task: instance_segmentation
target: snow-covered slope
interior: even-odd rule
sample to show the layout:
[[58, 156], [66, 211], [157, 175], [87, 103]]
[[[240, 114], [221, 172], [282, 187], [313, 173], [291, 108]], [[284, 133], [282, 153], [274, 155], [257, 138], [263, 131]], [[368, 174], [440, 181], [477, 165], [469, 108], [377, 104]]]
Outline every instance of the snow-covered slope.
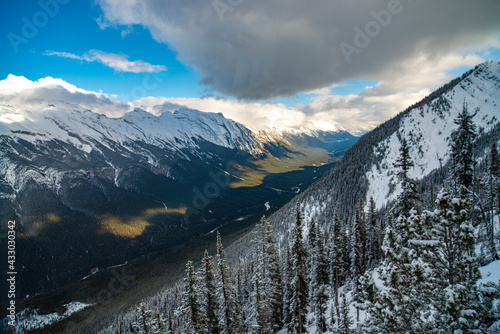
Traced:
[[336, 166], [294, 200], [270, 217], [276, 228], [286, 233], [286, 221], [293, 221], [296, 200], [301, 202], [306, 221], [314, 220], [324, 226], [328, 226], [333, 218], [333, 212], [337, 210], [342, 219], [348, 219], [360, 202], [368, 203], [369, 198], [373, 197], [379, 209], [397, 196], [401, 190], [393, 165], [399, 153], [400, 137], [406, 139], [410, 147], [410, 153], [415, 165], [411, 172], [411, 176], [418, 180], [441, 168], [446, 169], [450, 156], [449, 142], [452, 131], [456, 128], [455, 119], [465, 103], [470, 111], [478, 110], [474, 120], [477, 126], [481, 145], [476, 146], [476, 155], [480, 160], [489, 146], [488, 141], [497, 140], [500, 129], [500, 63], [491, 61], [479, 65], [459, 78], [453, 80], [419, 102], [360, 138], [356, 144], [350, 148]]
[[369, 184], [366, 200], [373, 197], [378, 208], [397, 197], [402, 190], [392, 167], [399, 156], [400, 138], [405, 138], [409, 144], [411, 157], [415, 164], [414, 168], [410, 171], [410, 178], [419, 179], [447, 163], [450, 157], [449, 141], [452, 133], [456, 126], [453, 121], [463, 109], [465, 103], [469, 111], [477, 111], [474, 121], [481, 133], [489, 133], [500, 121], [500, 63], [489, 62], [481, 65], [452, 89], [433, 99], [424, 104], [412, 108], [400, 121], [399, 130], [377, 144], [373, 150], [377, 164], [373, 164], [366, 174]]

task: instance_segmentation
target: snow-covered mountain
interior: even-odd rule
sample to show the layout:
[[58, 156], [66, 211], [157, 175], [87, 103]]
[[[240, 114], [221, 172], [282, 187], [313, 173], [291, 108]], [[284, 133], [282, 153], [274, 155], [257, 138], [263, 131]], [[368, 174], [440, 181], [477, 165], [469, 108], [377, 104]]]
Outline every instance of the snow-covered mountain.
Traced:
[[[474, 121], [478, 128], [481, 135], [486, 136], [500, 125], [500, 63], [490, 62], [478, 66], [475, 70], [464, 77], [453, 88], [437, 97], [430, 98], [410, 109], [404, 117], [399, 121], [399, 130], [380, 142], [374, 147], [373, 152], [377, 164], [373, 164], [366, 174], [369, 185], [366, 199], [373, 197], [378, 208], [395, 199], [402, 190], [392, 169], [398, 157], [401, 143], [400, 138], [405, 138], [410, 145], [410, 155], [415, 164], [409, 176], [415, 179], [420, 179], [446, 164], [450, 158], [450, 147], [449, 143], [452, 132], [458, 127], [453, 121], [462, 110], [465, 103], [470, 112], [477, 111]], [[484, 152], [479, 148], [478, 156], [482, 156]]]
[[397, 178], [394, 163], [399, 155], [400, 138], [405, 138], [409, 145], [411, 157], [415, 164], [410, 176], [420, 181], [424, 187], [438, 187], [434, 179], [442, 179], [443, 175], [436, 176], [436, 174], [446, 174], [449, 169], [450, 151], [449, 145], [451, 133], [457, 127], [454, 122], [465, 103], [470, 112], [478, 111], [474, 121], [478, 128], [478, 137], [475, 154], [480, 159], [489, 148], [492, 142], [500, 140], [500, 62], [489, 61], [479, 65], [435, 91], [427, 97], [365, 135], [349, 149], [338, 164], [301, 194], [270, 217], [276, 228], [284, 233], [287, 229], [286, 222], [293, 221], [296, 200], [301, 203], [305, 217], [308, 222], [312, 219], [327, 227], [333, 219], [333, 213], [336, 209], [343, 219], [349, 219], [360, 202], [367, 203], [372, 196], [378, 209], [383, 208], [401, 192], [401, 186]]
[[[252, 136], [252, 132], [240, 124], [227, 119], [218, 114], [206, 113], [182, 108], [172, 113], [168, 112], [156, 116], [138, 108], [120, 118], [109, 118], [78, 106], [62, 102], [48, 102], [34, 110], [23, 110], [8, 106], [0, 106], [0, 134], [5, 138], [1, 141], [4, 148], [0, 154], [0, 163], [2, 167], [0, 179], [16, 193], [29, 179], [49, 185], [57, 190], [57, 180], [61, 177], [60, 172], [65, 169], [72, 172], [79, 168], [83, 173], [86, 169], [85, 164], [54, 168], [48, 164], [38, 164], [34, 161], [44, 154], [50, 155], [56, 151], [62, 155], [61, 160], [65, 161], [65, 156], [72, 156], [75, 160], [90, 161], [94, 155], [98, 155], [113, 170], [115, 183], [119, 182], [122, 166], [106, 155], [108, 150], [126, 157], [135, 156], [138, 161], [152, 168], [161, 168], [164, 175], [176, 178], [168, 171], [172, 164], [163, 164], [158, 155], [146, 146], [163, 150], [162, 154], [174, 159], [178, 157], [189, 159], [186, 151], [201, 159], [208, 153], [200, 146], [200, 142], [206, 142], [229, 149], [241, 150], [256, 155], [263, 152], [262, 145]], [[38, 150], [19, 150], [19, 145], [25, 149], [28, 143]], [[18, 163], [17, 159], [24, 159], [33, 163], [23, 165]], [[11, 159], [13, 153], [17, 160]], [[58, 148], [53, 145], [66, 146]]]
[[358, 139], [347, 133], [276, 131], [271, 135], [263, 135], [218, 114], [183, 108], [156, 116], [141, 109], [136, 109], [119, 118], [109, 118], [69, 103], [48, 101], [33, 109], [21, 109], [14, 106], [0, 105], [0, 214], [2, 220], [15, 219], [19, 221], [18, 241], [23, 250], [18, 261], [26, 266], [21, 277], [22, 295], [54, 287], [89, 274], [92, 268], [119, 264], [151, 251], [176, 245], [232, 221], [240, 221], [283, 204], [329, 168], [330, 159], [352, 145]]

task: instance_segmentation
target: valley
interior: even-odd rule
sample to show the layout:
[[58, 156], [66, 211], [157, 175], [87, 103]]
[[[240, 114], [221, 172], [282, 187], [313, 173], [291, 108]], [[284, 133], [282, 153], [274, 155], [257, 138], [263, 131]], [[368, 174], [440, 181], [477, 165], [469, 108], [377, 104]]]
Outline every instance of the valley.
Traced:
[[[20, 110], [7, 106], [0, 107], [1, 119], [8, 119], [13, 114], [21, 115], [14, 121], [1, 123], [0, 183], [2, 191], [0, 198], [1, 218], [18, 220], [16, 233], [19, 250], [18, 261], [24, 265], [19, 274], [19, 301], [26, 300], [31, 304], [31, 296], [44, 296], [79, 281], [97, 271], [143, 258], [157, 252], [174, 262], [179, 256], [172, 250], [187, 242], [195, 243], [210, 232], [230, 224], [234, 231], [247, 228], [248, 224], [277, 209], [306, 188], [334, 165], [338, 155], [358, 140], [346, 132], [324, 133], [275, 133], [264, 141], [243, 126], [219, 115], [186, 109], [158, 116], [137, 109], [121, 118], [112, 119], [64, 102], [51, 102], [35, 110]], [[65, 297], [50, 307], [59, 307], [66, 301]]]

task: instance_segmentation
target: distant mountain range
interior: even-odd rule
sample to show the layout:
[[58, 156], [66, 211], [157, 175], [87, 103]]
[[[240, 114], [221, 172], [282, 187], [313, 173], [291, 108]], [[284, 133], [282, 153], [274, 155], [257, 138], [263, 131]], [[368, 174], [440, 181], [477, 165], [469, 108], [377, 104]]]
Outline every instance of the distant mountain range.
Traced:
[[28, 110], [0, 104], [0, 216], [2, 220], [15, 219], [19, 221], [17, 234], [19, 253], [21, 296], [50, 290], [90, 274], [91, 270], [121, 263], [153, 251], [180, 244], [230, 222], [246, 220], [277, 208], [301, 191], [330, 168], [339, 156], [356, 141], [357, 137], [343, 131], [335, 132], [286, 130], [254, 131], [219, 114], [203, 112], [184, 108], [156, 116], [138, 108], [119, 118], [109, 118], [69, 103], [48, 101], [35, 108]]

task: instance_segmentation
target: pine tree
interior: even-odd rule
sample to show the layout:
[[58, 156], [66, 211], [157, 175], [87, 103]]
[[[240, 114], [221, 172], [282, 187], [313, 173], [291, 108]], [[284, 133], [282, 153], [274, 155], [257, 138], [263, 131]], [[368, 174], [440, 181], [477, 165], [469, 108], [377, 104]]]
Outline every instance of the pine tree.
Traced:
[[398, 168], [398, 177], [401, 183], [402, 191], [398, 198], [396, 203], [392, 210], [392, 216], [395, 218], [402, 214], [408, 215], [410, 209], [420, 207], [420, 198], [418, 192], [416, 181], [409, 176], [409, 173], [414, 164], [410, 156], [409, 147], [405, 138], [401, 139], [400, 155], [393, 167]]
[[367, 242], [366, 259], [367, 267], [370, 268], [374, 266], [380, 259], [380, 253], [381, 251], [379, 241], [380, 230], [378, 226], [377, 219], [377, 212], [375, 202], [371, 196], [368, 208], [367, 221]]
[[[317, 238], [318, 240], [317, 231], [317, 227], [313, 219], [310, 224], [309, 229], [307, 236], [307, 251], [309, 256], [307, 260], [307, 268], [309, 269], [307, 275], [307, 281], [312, 282], [314, 278], [315, 274], [313, 269], [314, 265], [314, 261], [317, 260], [315, 252], [317, 247]], [[309, 284], [309, 292], [308, 297], [310, 301], [312, 300], [313, 288], [312, 284]], [[314, 304], [311, 305], [312, 310], [314, 310]]]
[[136, 307], [137, 315], [137, 321], [131, 324], [135, 332], [139, 334], [148, 334], [153, 333], [153, 324], [152, 311], [147, 309], [146, 304], [142, 302]]
[[[429, 283], [427, 265], [421, 258], [417, 244], [428, 242], [422, 234], [427, 216], [418, 214], [416, 210], [411, 210], [409, 218], [402, 215], [387, 228], [383, 248], [385, 259], [378, 270], [379, 277], [386, 290], [374, 294], [378, 297], [371, 301], [372, 307], [368, 308], [373, 322], [382, 332], [390, 332], [425, 333], [428, 328], [426, 319], [430, 316], [427, 312], [428, 306], [426, 298], [430, 293], [431, 288]], [[376, 290], [375, 286], [370, 288]]]
[[361, 216], [359, 209], [357, 209], [356, 212], [354, 222], [352, 229], [351, 240], [351, 273], [353, 278], [356, 279], [360, 276], [363, 275], [366, 269], [365, 255], [366, 249], [366, 228], [365, 223]]
[[489, 173], [491, 174], [494, 181], [492, 187], [493, 189], [492, 200], [496, 198], [496, 203], [491, 206], [496, 207], [497, 211], [495, 212], [500, 213], [500, 160], [497, 146], [496, 142], [493, 142], [490, 152], [490, 164]]
[[496, 246], [494, 231], [494, 224], [495, 208], [497, 205], [498, 192], [500, 183], [499, 184], [498, 153], [495, 141], [490, 150], [488, 172], [487, 187], [486, 191], [487, 195], [486, 204], [489, 216], [484, 223], [485, 235], [483, 246], [486, 254], [485, 259], [485, 264], [486, 264], [499, 259]]
[[255, 303], [252, 300], [255, 288], [253, 282], [254, 269], [255, 261], [251, 261], [253, 262], [243, 264], [243, 270], [241, 274], [241, 283], [240, 304], [242, 309], [242, 313], [244, 329], [244, 333], [250, 333], [254, 325], [254, 315], [255, 311], [254, 306]]
[[280, 262], [273, 231], [271, 226], [264, 216], [261, 222], [262, 222], [262, 227], [264, 231], [264, 246], [267, 268], [265, 271], [267, 273], [266, 288], [267, 303], [269, 308], [270, 322], [270, 326], [275, 332], [282, 328], [283, 324], [282, 320], [283, 316], [283, 291], [282, 276], [280, 268]]
[[186, 272], [187, 276], [184, 280], [184, 289], [182, 305], [179, 313], [183, 316], [185, 328], [185, 332], [191, 334], [197, 334], [206, 332], [206, 320], [200, 301], [197, 278], [195, 272], [192, 262], [188, 261], [186, 265]]
[[451, 154], [453, 166], [453, 174], [456, 186], [458, 191], [463, 198], [465, 196], [470, 192], [473, 181], [474, 169], [474, 162], [473, 153], [474, 143], [476, 136], [476, 127], [473, 120], [477, 113], [477, 109], [472, 115], [468, 111], [467, 105], [464, 101], [462, 112], [459, 112], [457, 119], [453, 120], [459, 127], [452, 133], [451, 144]]
[[205, 250], [199, 274], [200, 278], [200, 287], [201, 303], [206, 323], [208, 333], [217, 334], [222, 332], [219, 321], [220, 308], [217, 296], [217, 290], [216, 277], [214, 265], [209, 255], [207, 250]]
[[172, 334], [172, 332], [170, 328], [169, 327], [169, 320], [165, 318], [163, 313], [156, 312], [155, 319], [154, 319], [152, 327], [152, 333], [155, 334]]
[[307, 254], [302, 238], [302, 223], [303, 219], [299, 203], [297, 203], [296, 214], [296, 221], [292, 236], [292, 243], [291, 256], [292, 264], [290, 282], [290, 289], [291, 291], [289, 313], [290, 311], [290, 321], [287, 325], [289, 333], [298, 334], [307, 333], [306, 325], [307, 319], [308, 293], [308, 288], [306, 279], [307, 267]]
[[437, 207], [431, 218], [432, 227], [427, 230], [433, 242], [428, 248], [425, 254], [425, 259], [432, 272], [432, 281], [434, 288], [432, 295], [433, 303], [438, 311], [435, 315], [435, 322], [438, 326], [466, 332], [476, 329], [475, 325], [473, 300], [477, 297], [476, 283], [479, 277], [478, 263], [475, 253], [475, 242], [474, 229], [470, 221], [471, 208], [469, 198], [453, 198], [444, 188], [439, 194], [436, 201]]
[[272, 230], [264, 216], [262, 217], [261, 223], [256, 226], [254, 242], [255, 252], [255, 268], [252, 279], [251, 308], [251, 316], [252, 320], [250, 326], [251, 331], [255, 333], [274, 333], [274, 327], [279, 325], [273, 323], [276, 315], [272, 312], [278, 312], [281, 316], [282, 304], [282, 300], [281, 291], [277, 291], [277, 289], [281, 290], [281, 279], [279, 269], [279, 260], [274, 245], [274, 239], [272, 235]]
[[353, 321], [349, 314], [349, 304], [345, 295], [346, 294], [342, 294], [341, 298], [340, 311], [340, 316], [336, 333], [341, 334], [350, 334], [353, 332], [350, 327], [353, 325]]
[[283, 274], [283, 324], [288, 325], [291, 321], [291, 308], [290, 310], [292, 291], [291, 280], [293, 275], [292, 274], [292, 259], [291, 254], [290, 245], [287, 244], [283, 262], [283, 270], [282, 268]]
[[310, 280], [309, 278], [310, 286], [309, 299], [311, 302], [311, 308], [314, 314], [314, 323], [316, 326], [319, 333], [323, 333], [327, 330], [326, 317], [325, 313], [328, 299], [328, 293], [327, 295], [329, 281], [326, 256], [321, 234], [316, 223], [312, 220], [309, 235], [310, 259], [309, 263]]
[[344, 252], [346, 248], [345, 244], [346, 240], [345, 230], [341, 224], [340, 219], [336, 211], [334, 215], [333, 228], [333, 239], [330, 252], [330, 281], [332, 286], [334, 290], [334, 296], [335, 308], [337, 312], [337, 318], [340, 318], [339, 310], [340, 312], [338, 294], [338, 289], [342, 281], [343, 283], [345, 278], [344, 263]]
[[[250, 317], [251, 319], [250, 328], [251, 333], [260, 334], [268, 333], [272, 333], [268, 321], [268, 317], [267, 310], [265, 304], [265, 290], [261, 271], [259, 268], [256, 270], [254, 270], [253, 279], [252, 278], [253, 288], [250, 298], [251, 298], [251, 311]], [[257, 263], [263, 259], [257, 258]]]
[[238, 309], [238, 305], [236, 301], [236, 295], [233, 283], [232, 282], [230, 270], [227, 264], [225, 253], [222, 243], [219, 231], [217, 231], [217, 267], [219, 283], [218, 286], [218, 294], [219, 304], [221, 308], [221, 315], [222, 320], [221, 324], [223, 329], [222, 333], [227, 334], [233, 334], [240, 333], [242, 327], [240, 310]]

